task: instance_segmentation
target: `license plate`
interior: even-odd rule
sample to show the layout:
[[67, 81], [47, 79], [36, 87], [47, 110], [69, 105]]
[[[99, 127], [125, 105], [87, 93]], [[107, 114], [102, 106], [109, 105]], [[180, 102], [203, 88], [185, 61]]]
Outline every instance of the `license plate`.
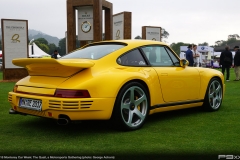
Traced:
[[42, 107], [42, 102], [41, 100], [31, 99], [24, 98], [20, 98], [19, 107], [33, 110], [41, 111]]

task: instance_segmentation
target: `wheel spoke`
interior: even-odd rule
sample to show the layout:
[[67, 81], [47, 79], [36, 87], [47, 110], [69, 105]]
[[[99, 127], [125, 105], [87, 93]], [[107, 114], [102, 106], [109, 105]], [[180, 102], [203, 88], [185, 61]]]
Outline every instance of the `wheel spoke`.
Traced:
[[221, 86], [219, 85], [215, 91], [216, 95], [217, 94], [221, 92]]
[[213, 98], [212, 103], [213, 101], [212, 106], [214, 109], [216, 106], [216, 98]]
[[129, 110], [129, 114], [127, 123], [128, 125], [132, 126], [133, 112]]
[[131, 109], [129, 107], [130, 104], [126, 103], [128, 104], [125, 103], [122, 103], [121, 106], [122, 109], [129, 109], [127, 110]]
[[213, 92], [214, 92], [216, 88], [215, 87], [215, 82], [213, 82], [212, 87], [211, 85]]
[[133, 87], [131, 88], [130, 89], [130, 102], [133, 103], [134, 103], [134, 92], [135, 88]]
[[134, 112], [142, 121], [145, 117], [138, 109], [135, 109]]
[[214, 93], [210, 93], [209, 96], [210, 99], [214, 98]]
[[221, 101], [221, 97], [219, 96], [217, 96], [216, 99], [220, 104]]
[[143, 96], [136, 100], [135, 102], [135, 106], [139, 106], [143, 101], [146, 101], [146, 96], [144, 94]]

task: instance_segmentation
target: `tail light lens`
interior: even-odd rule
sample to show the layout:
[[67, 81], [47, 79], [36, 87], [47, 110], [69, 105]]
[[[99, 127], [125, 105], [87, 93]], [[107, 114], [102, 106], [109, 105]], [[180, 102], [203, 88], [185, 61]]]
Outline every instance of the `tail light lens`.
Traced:
[[16, 84], [13, 89], [13, 92], [17, 92], [17, 90], [18, 86]]
[[70, 90], [58, 89], [55, 91], [55, 95], [54, 95], [55, 97], [66, 98], [91, 98], [90, 94], [89, 93], [87, 90]]

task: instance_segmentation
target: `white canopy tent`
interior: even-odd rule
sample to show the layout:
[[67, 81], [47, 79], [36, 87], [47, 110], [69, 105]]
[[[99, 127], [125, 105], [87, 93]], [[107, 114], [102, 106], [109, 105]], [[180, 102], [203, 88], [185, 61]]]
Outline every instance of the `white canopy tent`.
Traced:
[[51, 57], [51, 56], [43, 51], [33, 42], [32, 45], [29, 45], [29, 57], [32, 58], [38, 58], [47, 57]]
[[[214, 52], [214, 48], [213, 47], [205, 46], [197, 46], [197, 51], [201, 53], [202, 53], [202, 57], [203, 61], [206, 60], [210, 60], [211, 58], [211, 54], [212, 56]], [[187, 47], [189, 46], [180, 46], [180, 52], [185, 52], [189, 49]]]
[[[214, 48], [207, 46], [197, 46], [197, 51], [202, 53], [211, 52], [213, 53], [214, 52]], [[180, 52], [185, 52], [189, 49], [187, 47], [189, 46], [180, 46]]]

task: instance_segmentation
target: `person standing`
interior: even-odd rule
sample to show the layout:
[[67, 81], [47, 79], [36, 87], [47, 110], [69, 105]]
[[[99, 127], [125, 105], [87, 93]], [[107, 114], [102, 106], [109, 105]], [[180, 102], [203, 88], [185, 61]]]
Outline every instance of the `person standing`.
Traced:
[[239, 46], [235, 46], [234, 48], [235, 52], [234, 61], [234, 69], [236, 77], [237, 78], [233, 81], [239, 81], [240, 77], [240, 55]]
[[187, 47], [188, 49], [186, 52], [186, 58], [189, 62], [189, 66], [193, 66], [194, 60], [193, 58], [192, 45], [190, 45]]
[[58, 57], [58, 51], [56, 50], [53, 51], [55, 52], [51, 55], [51, 59], [52, 58], [58, 59], [57, 55]]
[[227, 72], [226, 81], [231, 81], [229, 80], [230, 74], [230, 68], [232, 64], [233, 59], [232, 57], [232, 53], [233, 52], [229, 51], [229, 46], [226, 46], [225, 49], [225, 51], [221, 52], [220, 59], [220, 65], [222, 65], [222, 70], [223, 76], [226, 69]]
[[201, 66], [202, 61], [202, 57], [200, 52], [197, 51], [197, 45], [193, 45], [193, 51], [192, 49], [194, 61], [194, 66], [197, 67]]
[[180, 59], [186, 59], [186, 53], [185, 52], [181, 52], [180, 55]]
[[214, 62], [212, 58], [211, 61], [211, 68], [214, 68]]

